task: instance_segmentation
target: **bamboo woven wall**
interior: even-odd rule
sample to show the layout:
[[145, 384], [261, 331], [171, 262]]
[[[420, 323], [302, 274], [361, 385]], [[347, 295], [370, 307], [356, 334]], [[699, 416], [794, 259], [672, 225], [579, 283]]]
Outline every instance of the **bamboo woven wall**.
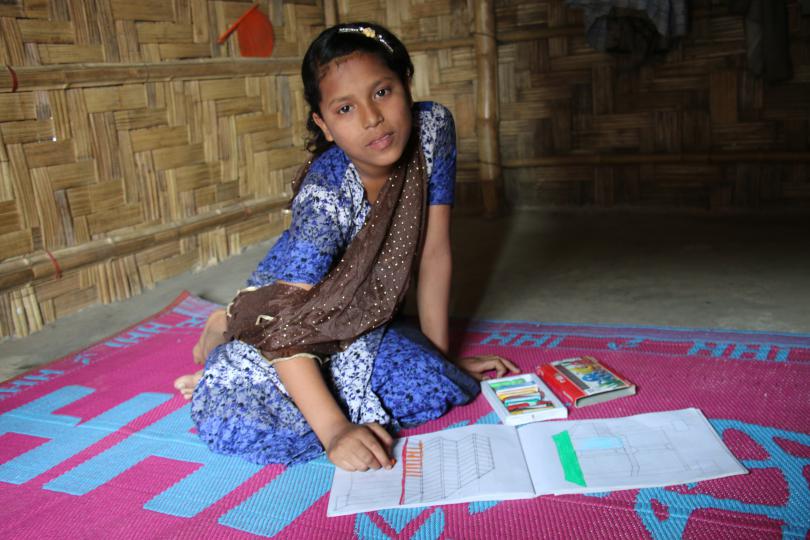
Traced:
[[107, 303], [130, 297], [168, 277], [217, 262], [251, 244], [279, 233], [286, 221], [281, 211], [289, 178], [303, 161], [305, 107], [298, 75], [301, 57], [310, 41], [323, 28], [330, 9], [339, 20], [378, 20], [399, 34], [412, 52], [415, 67], [414, 96], [447, 104], [455, 114], [459, 148], [457, 208], [478, 211], [484, 205], [479, 174], [475, 82], [477, 65], [472, 2], [412, 0], [408, 2], [358, 1], [327, 2], [266, 0], [259, 4], [275, 24], [276, 46], [271, 60], [238, 59], [235, 34], [225, 46], [216, 45], [216, 37], [252, 4], [248, 2], [207, 0], [0, 0], [0, 65], [10, 66], [0, 73], [0, 336], [25, 336], [53, 320], [99, 302]]
[[[810, 137], [810, 24], [799, 19], [795, 0], [791, 0], [791, 35], [795, 77], [790, 83], [767, 86], [747, 72], [741, 18], [727, 14], [724, 0], [695, 0], [691, 34], [663, 61], [636, 69], [586, 46], [580, 13], [566, 9], [563, 0], [415, 0], [261, 1], [277, 32], [273, 59], [239, 59], [234, 36], [224, 47], [215, 38], [253, 3], [245, 1], [193, 0], [0, 0], [0, 336], [23, 336], [85, 306], [127, 298], [165, 278], [222, 260], [252, 243], [276, 235], [285, 224], [286, 183], [303, 159], [305, 108], [298, 75], [301, 55], [327, 21], [369, 20], [384, 23], [403, 39], [415, 63], [414, 98], [440, 101], [454, 112], [459, 146], [457, 209], [495, 213], [505, 184], [507, 200], [516, 206], [567, 205], [698, 208], [716, 210], [810, 208], [808, 165]], [[485, 79], [497, 71], [497, 97]]]
[[286, 219], [280, 211], [288, 197], [284, 192], [291, 176], [305, 158], [303, 124], [306, 115], [300, 85], [300, 58], [313, 37], [323, 28], [323, 6], [316, 2], [260, 2], [274, 23], [276, 42], [273, 60], [237, 59], [236, 34], [223, 46], [216, 45], [217, 36], [253, 4], [245, 1], [171, 0], [3, 0], [0, 4], [0, 312], [0, 336], [25, 336], [53, 320], [91, 304], [128, 298], [159, 281], [193, 268], [213, 264], [248, 245], [278, 234]]
[[499, 40], [500, 147], [508, 199], [516, 206], [564, 205], [609, 207], [613, 205], [718, 211], [807, 210], [810, 206], [809, 144], [810, 98], [810, 18], [800, 16], [797, 1], [789, 0], [791, 51], [795, 74], [791, 82], [767, 85], [747, 71], [742, 17], [729, 14], [726, 0], [694, 0], [690, 33], [663, 61], [638, 68], [590, 48], [584, 38], [581, 11], [567, 9], [562, 0], [532, 2], [496, 0], [497, 36], [528, 29], [524, 41], [505, 43]]

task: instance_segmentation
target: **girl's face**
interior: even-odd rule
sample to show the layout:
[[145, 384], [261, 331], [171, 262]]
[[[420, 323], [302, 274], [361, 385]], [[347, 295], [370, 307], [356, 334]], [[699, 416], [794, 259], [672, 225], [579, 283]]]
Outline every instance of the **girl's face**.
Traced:
[[320, 81], [321, 100], [320, 105], [321, 114], [313, 113], [313, 119], [323, 132], [328, 141], [332, 141], [346, 153], [355, 166], [363, 181], [385, 180], [402, 154], [410, 136], [412, 126], [411, 105], [409, 95], [398, 76], [373, 54], [358, 53], [337, 59], [327, 65], [325, 74]]

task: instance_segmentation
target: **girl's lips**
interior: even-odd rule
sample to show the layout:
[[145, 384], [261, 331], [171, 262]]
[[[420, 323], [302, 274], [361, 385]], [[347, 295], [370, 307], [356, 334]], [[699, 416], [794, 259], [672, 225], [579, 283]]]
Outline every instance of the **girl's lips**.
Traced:
[[371, 141], [367, 146], [376, 150], [384, 150], [392, 144], [393, 140], [393, 133], [389, 132], [378, 138]]

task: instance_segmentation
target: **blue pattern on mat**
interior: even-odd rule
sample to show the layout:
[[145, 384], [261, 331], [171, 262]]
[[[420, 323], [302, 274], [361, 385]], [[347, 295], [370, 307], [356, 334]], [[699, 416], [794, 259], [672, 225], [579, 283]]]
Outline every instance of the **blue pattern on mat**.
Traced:
[[0, 434], [15, 433], [50, 439], [51, 440], [5, 463], [0, 466], [0, 482], [22, 484], [47, 471], [116, 431], [133, 420], [169, 399], [170, 395], [147, 393], [141, 394], [121, 404], [82, 424], [79, 418], [63, 415], [56, 415], [52, 412], [94, 393], [93, 389], [81, 386], [66, 386], [29, 403], [0, 415]]
[[[784, 451], [775, 440], [777, 437], [810, 446], [810, 435], [732, 420], [709, 420], [714, 428], [721, 434], [728, 429], [740, 430], [765, 449], [769, 457], [762, 460], [743, 460], [743, 464], [747, 469], [766, 468], [777, 468], [786, 480], [788, 487], [788, 499], [786, 505], [778, 506], [745, 503], [738, 500], [719, 498], [704, 494], [682, 494], [663, 488], [649, 488], [640, 490], [636, 499], [635, 511], [655, 539], [679, 538], [683, 535], [689, 517], [695, 509], [718, 509], [764, 516], [785, 523], [782, 529], [783, 538], [806, 538], [810, 531], [810, 490], [802, 469], [810, 464], [810, 459], [793, 456]], [[651, 506], [654, 499], [669, 507], [669, 518], [661, 521], [655, 515]]]
[[[95, 489], [151, 456], [201, 464], [201, 467], [146, 503], [143, 508], [166, 514], [182, 517], [193, 517], [228, 494], [262, 468], [238, 458], [214, 454], [193, 434], [189, 432], [192, 426], [188, 406], [184, 406], [64, 474], [45, 485], [45, 489], [77, 495], [82, 495]], [[167, 400], [172, 397], [167, 394], [158, 394]]]
[[334, 467], [324, 456], [309, 462], [289, 467], [252, 496], [220, 518], [219, 523], [232, 528], [264, 536], [270, 537], [280, 532], [307, 510], [329, 490], [334, 472]]

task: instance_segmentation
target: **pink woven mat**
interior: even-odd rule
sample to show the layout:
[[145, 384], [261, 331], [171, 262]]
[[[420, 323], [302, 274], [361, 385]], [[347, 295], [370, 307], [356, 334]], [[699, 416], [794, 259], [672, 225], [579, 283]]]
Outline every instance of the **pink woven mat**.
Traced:
[[[384, 511], [326, 519], [326, 506], [333, 468], [324, 458], [297, 467], [260, 466], [209, 452], [194, 434], [187, 404], [172, 389], [173, 378], [194, 368], [189, 355], [206, 317], [215, 305], [186, 294], [156, 315], [104, 341], [0, 385], [0, 538], [421, 538], [752, 538], [775, 537], [809, 538], [810, 515], [810, 335], [514, 322], [459, 322], [453, 332], [463, 354], [498, 354], [511, 358], [527, 371], [540, 363], [585, 354], [594, 355], [639, 385], [638, 395], [569, 412], [571, 419], [610, 417], [689, 407], [700, 408], [751, 474], [689, 485], [578, 496], [539, 497], [531, 500], [462, 504], [418, 509]], [[416, 430], [412, 434], [497, 419], [480, 395], [474, 402]]]

